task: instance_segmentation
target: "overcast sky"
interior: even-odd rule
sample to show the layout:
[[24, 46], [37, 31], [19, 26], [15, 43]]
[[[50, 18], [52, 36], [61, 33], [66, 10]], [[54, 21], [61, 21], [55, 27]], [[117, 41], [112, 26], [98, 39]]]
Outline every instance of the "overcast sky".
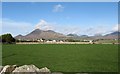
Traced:
[[67, 34], [71, 33], [81, 35], [89, 35], [100, 34], [104, 34], [118, 30], [118, 3], [116, 2], [3, 2], [2, 5], [2, 33], [10, 33], [14, 36], [18, 35], [19, 34], [25, 35], [34, 30], [35, 29], [49, 30], [53, 30], [60, 33]]

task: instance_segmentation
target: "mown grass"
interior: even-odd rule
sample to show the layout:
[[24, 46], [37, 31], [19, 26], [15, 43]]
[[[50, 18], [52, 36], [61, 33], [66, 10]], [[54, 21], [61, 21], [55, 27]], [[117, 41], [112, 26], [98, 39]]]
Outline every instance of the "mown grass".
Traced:
[[22, 65], [27, 64], [33, 64], [40, 68], [45, 67], [51, 68], [49, 69], [52, 71], [70, 72], [117, 72], [118, 70], [118, 45], [106, 44], [102, 45], [102, 44], [67, 44], [40, 44], [24, 45], [21, 44], [17, 45], [3, 45], [2, 48], [2, 54], [3, 52], [2, 59], [3, 59], [2, 61], [3, 65], [12, 64]]

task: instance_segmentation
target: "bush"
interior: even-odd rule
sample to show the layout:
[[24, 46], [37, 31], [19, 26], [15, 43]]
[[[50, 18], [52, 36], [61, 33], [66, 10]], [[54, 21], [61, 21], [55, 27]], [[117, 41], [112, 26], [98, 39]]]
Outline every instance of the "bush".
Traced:
[[10, 44], [15, 42], [15, 40], [12, 36], [11, 34], [5, 34], [0, 36], [0, 40], [2, 43], [6, 43]]

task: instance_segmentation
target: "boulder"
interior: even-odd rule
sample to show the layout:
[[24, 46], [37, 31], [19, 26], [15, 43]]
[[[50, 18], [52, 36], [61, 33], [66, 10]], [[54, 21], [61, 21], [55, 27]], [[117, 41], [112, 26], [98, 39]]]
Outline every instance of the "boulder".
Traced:
[[11, 74], [50, 74], [51, 73], [49, 69], [46, 67], [40, 69], [38, 68], [34, 65], [25, 65], [17, 67], [16, 65], [11, 65], [13, 66], [9, 65], [7, 65], [5, 66], [0, 68], [1, 69], [0, 74], [10, 73]]
[[12, 72], [16, 67], [16, 65], [11, 65], [13, 66], [9, 65], [7, 65], [3, 67], [2, 68], [0, 72], [0, 74], [4, 74], [6, 72]]
[[50, 70], [46, 67], [42, 68], [38, 71], [41, 72], [50, 72]]
[[50, 72], [50, 70], [46, 67], [40, 69], [38, 68], [34, 65], [24, 65], [19, 67], [18, 67], [11, 73], [16, 74], [20, 74], [24, 72], [24, 74], [30, 74], [28, 73], [33, 74], [49, 74]]
[[1, 65], [0, 68], [0, 72], [1, 72], [3, 67]]
[[39, 72], [39, 68], [35, 67], [37, 66], [31, 65], [25, 65], [18, 67], [12, 72]]

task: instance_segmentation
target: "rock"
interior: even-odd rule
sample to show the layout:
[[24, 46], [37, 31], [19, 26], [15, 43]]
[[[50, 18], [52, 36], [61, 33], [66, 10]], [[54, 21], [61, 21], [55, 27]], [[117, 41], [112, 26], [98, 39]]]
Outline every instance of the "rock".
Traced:
[[40, 68], [38, 68], [34, 65], [22, 65], [24, 66], [17, 67], [13, 72], [13, 74], [19, 74], [20, 72], [24, 72], [24, 74], [29, 73], [27, 72], [31, 73], [32, 71], [32, 74], [49, 74], [50, 72], [50, 71], [47, 67], [39, 69]]
[[18, 67], [12, 72], [39, 72], [39, 68], [35, 67], [37, 66], [31, 65], [25, 65]]
[[4, 74], [2, 73], [6, 72], [7, 68], [11, 67], [9, 66], [11, 65], [7, 65], [5, 66], [4, 66], [0, 73], [0, 74]]
[[11, 72], [15, 69], [16, 65], [10, 66], [11, 65], [7, 65], [1, 68], [3, 69], [0, 71], [0, 74], [4, 74], [6, 72]]
[[14, 70], [16, 70], [14, 69], [18, 66], [15, 65], [13, 65], [11, 66], [6, 69], [6, 72], [12, 72]]
[[46, 67], [40, 69], [38, 68], [34, 65], [25, 65], [18, 67], [15, 65], [10, 66], [12, 65], [7, 65], [3, 67], [0, 67], [1, 71], [0, 70], [0, 74], [6, 74], [4, 73], [8, 72], [12, 74], [50, 74], [51, 73], [49, 69]]
[[43, 72], [50, 72], [50, 70], [46, 67], [42, 68], [38, 71]]
[[1, 65], [0, 68], [0, 72], [1, 72], [3, 67]]

